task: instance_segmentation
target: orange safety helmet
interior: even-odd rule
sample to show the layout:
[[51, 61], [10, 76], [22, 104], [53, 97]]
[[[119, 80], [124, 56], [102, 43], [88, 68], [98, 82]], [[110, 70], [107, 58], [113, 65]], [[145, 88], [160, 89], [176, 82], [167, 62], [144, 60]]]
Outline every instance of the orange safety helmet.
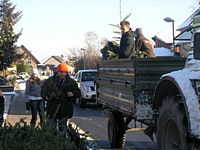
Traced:
[[68, 66], [67, 64], [63, 63], [59, 64], [57, 67], [57, 71], [60, 72], [68, 72], [69, 71]]

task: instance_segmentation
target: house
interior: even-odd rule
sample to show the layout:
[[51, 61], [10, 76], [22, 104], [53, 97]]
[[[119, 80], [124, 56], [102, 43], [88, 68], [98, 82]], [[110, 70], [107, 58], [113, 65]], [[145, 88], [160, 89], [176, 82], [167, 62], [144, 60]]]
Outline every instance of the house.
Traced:
[[156, 36], [154, 36], [153, 38], [152, 36], [152, 40], [155, 42], [155, 46], [153, 47], [160, 48], [158, 47], [163, 47], [169, 49], [170, 49], [172, 45], [172, 43], [167, 43], [158, 37]]
[[175, 30], [180, 31], [180, 35], [179, 33], [175, 38], [176, 44], [177, 42], [180, 46], [180, 52], [183, 54], [181, 55], [187, 56], [189, 51], [190, 51], [190, 43], [192, 36], [192, 30], [191, 32], [190, 28], [192, 24], [193, 20], [194, 17], [200, 15], [200, 8], [198, 9], [183, 22], [183, 23]]
[[[66, 63], [66, 60], [62, 59], [64, 58], [60, 56], [52, 56], [49, 58], [44, 62], [42, 63], [47, 66], [47, 68], [45, 72], [48, 76], [49, 75], [52, 74], [55, 67], [56, 66], [61, 63]], [[74, 67], [73, 67], [68, 64], [67, 64], [70, 69], [70, 73], [71, 75], [74, 71]]]
[[50, 65], [55, 66], [56, 66], [61, 63], [65, 63], [66, 61], [60, 56], [52, 56], [46, 60], [43, 64], [45, 64], [47, 66], [52, 66]]
[[[22, 54], [23, 54], [23, 59], [22, 57], [18, 63], [24, 63], [28, 64], [28, 66], [31, 72], [33, 68], [37, 68], [37, 65], [40, 63], [27, 48], [23, 45], [21, 45], [21, 46], [17, 48], [17, 53]], [[0, 71], [0, 76], [2, 76], [6, 77], [7, 84], [14, 84], [15, 79], [14, 79], [16, 76], [17, 70], [17, 66], [15, 64], [11, 67], [8, 67], [6, 70], [2, 71]]]
[[[28, 65], [30, 69], [30, 72], [33, 68], [37, 68], [37, 65], [40, 64], [40, 63], [32, 53], [23, 45], [21, 45], [21, 46], [17, 48], [17, 53], [22, 54], [23, 54], [23, 58], [21, 58], [20, 63], [24, 63], [28, 64]], [[8, 74], [15, 72], [16, 74], [17, 68], [15, 64], [13, 67], [11, 67], [7, 68], [6, 72], [5, 73], [1, 72], [0, 71], [0, 75], [1, 75], [5, 76], [3, 75]]]
[[22, 46], [18, 47], [18, 53], [23, 54], [24, 54], [24, 56], [22, 60], [23, 62], [27, 63], [30, 69], [32, 70], [33, 68], [37, 68], [37, 65], [41, 63], [36, 59], [36, 57], [30, 52], [32, 51], [29, 51], [24, 45], [20, 45]]

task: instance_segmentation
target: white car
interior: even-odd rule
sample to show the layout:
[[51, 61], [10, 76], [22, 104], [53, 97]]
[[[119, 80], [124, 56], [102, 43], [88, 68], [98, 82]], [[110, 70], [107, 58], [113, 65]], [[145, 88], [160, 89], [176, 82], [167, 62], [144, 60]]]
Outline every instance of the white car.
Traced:
[[76, 73], [75, 78], [75, 79], [78, 83], [78, 85], [81, 91], [81, 96], [82, 97], [78, 98], [78, 102], [81, 107], [85, 107], [87, 102], [96, 102], [96, 92], [95, 83], [94, 83], [96, 79], [97, 70], [80, 70]]
[[18, 77], [22, 79], [26, 79], [30, 77], [30, 75], [26, 72], [20, 72], [18, 76]]

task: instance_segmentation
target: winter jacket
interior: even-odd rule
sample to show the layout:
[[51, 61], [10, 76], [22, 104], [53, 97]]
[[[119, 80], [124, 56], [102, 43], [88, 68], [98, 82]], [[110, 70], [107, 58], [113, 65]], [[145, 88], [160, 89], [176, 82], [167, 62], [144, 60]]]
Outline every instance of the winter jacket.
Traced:
[[152, 58], [155, 57], [155, 53], [154, 55], [152, 45], [149, 40], [144, 37], [143, 35], [139, 35], [136, 39], [136, 45], [135, 43], [136, 49], [136, 51], [141, 51], [145, 52], [148, 58]]
[[131, 29], [127, 32], [122, 34], [122, 37], [120, 42], [119, 57], [120, 58], [127, 58], [134, 55], [135, 51], [135, 42], [134, 37], [134, 33]]
[[4, 119], [3, 115], [4, 115], [5, 99], [4, 96], [0, 96], [0, 127], [3, 123]]
[[0, 96], [0, 114], [3, 114], [4, 112], [4, 106], [5, 100], [4, 96]]
[[[69, 118], [71, 118], [73, 115], [73, 100], [79, 97], [80, 97], [80, 91], [77, 84], [75, 80], [74, 80], [68, 75], [65, 77], [64, 81], [60, 82], [60, 78], [55, 74], [56, 75], [52, 76], [45, 81], [42, 87], [41, 94], [42, 98], [47, 101], [47, 115], [52, 116], [55, 114], [56, 110], [59, 105], [57, 104], [60, 104], [60, 108], [59, 109], [58, 114], [61, 114]], [[74, 96], [73, 97], [69, 97], [67, 96], [67, 92], [72, 92]]]
[[25, 92], [26, 96], [33, 97], [38, 97], [39, 100], [39, 98], [42, 99], [40, 94], [41, 92], [41, 82], [39, 78], [35, 79], [37, 80], [33, 80], [31, 79], [26, 82], [26, 88]]

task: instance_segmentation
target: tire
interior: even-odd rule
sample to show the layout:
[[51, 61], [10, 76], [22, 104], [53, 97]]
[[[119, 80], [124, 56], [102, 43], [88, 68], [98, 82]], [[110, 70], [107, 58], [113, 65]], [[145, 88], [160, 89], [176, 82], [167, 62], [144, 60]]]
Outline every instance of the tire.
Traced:
[[186, 130], [183, 122], [183, 118], [184, 116], [180, 109], [179, 110], [178, 105], [175, 101], [175, 98], [173, 97], [166, 97], [168, 98], [164, 99], [162, 106], [160, 109], [160, 113], [157, 124], [158, 129], [157, 131], [157, 135], [158, 149], [161, 150], [176, 150], [180, 149], [182, 150], [186, 150], [188, 149], [186, 139]]
[[118, 148], [122, 147], [123, 142], [124, 140], [125, 130], [125, 126], [124, 119], [122, 115], [122, 113], [115, 111], [111, 112], [110, 111], [108, 118], [108, 138], [111, 148]]
[[86, 101], [82, 98], [80, 98], [82, 97], [78, 98], [78, 102], [81, 108], [85, 108], [86, 106]]

